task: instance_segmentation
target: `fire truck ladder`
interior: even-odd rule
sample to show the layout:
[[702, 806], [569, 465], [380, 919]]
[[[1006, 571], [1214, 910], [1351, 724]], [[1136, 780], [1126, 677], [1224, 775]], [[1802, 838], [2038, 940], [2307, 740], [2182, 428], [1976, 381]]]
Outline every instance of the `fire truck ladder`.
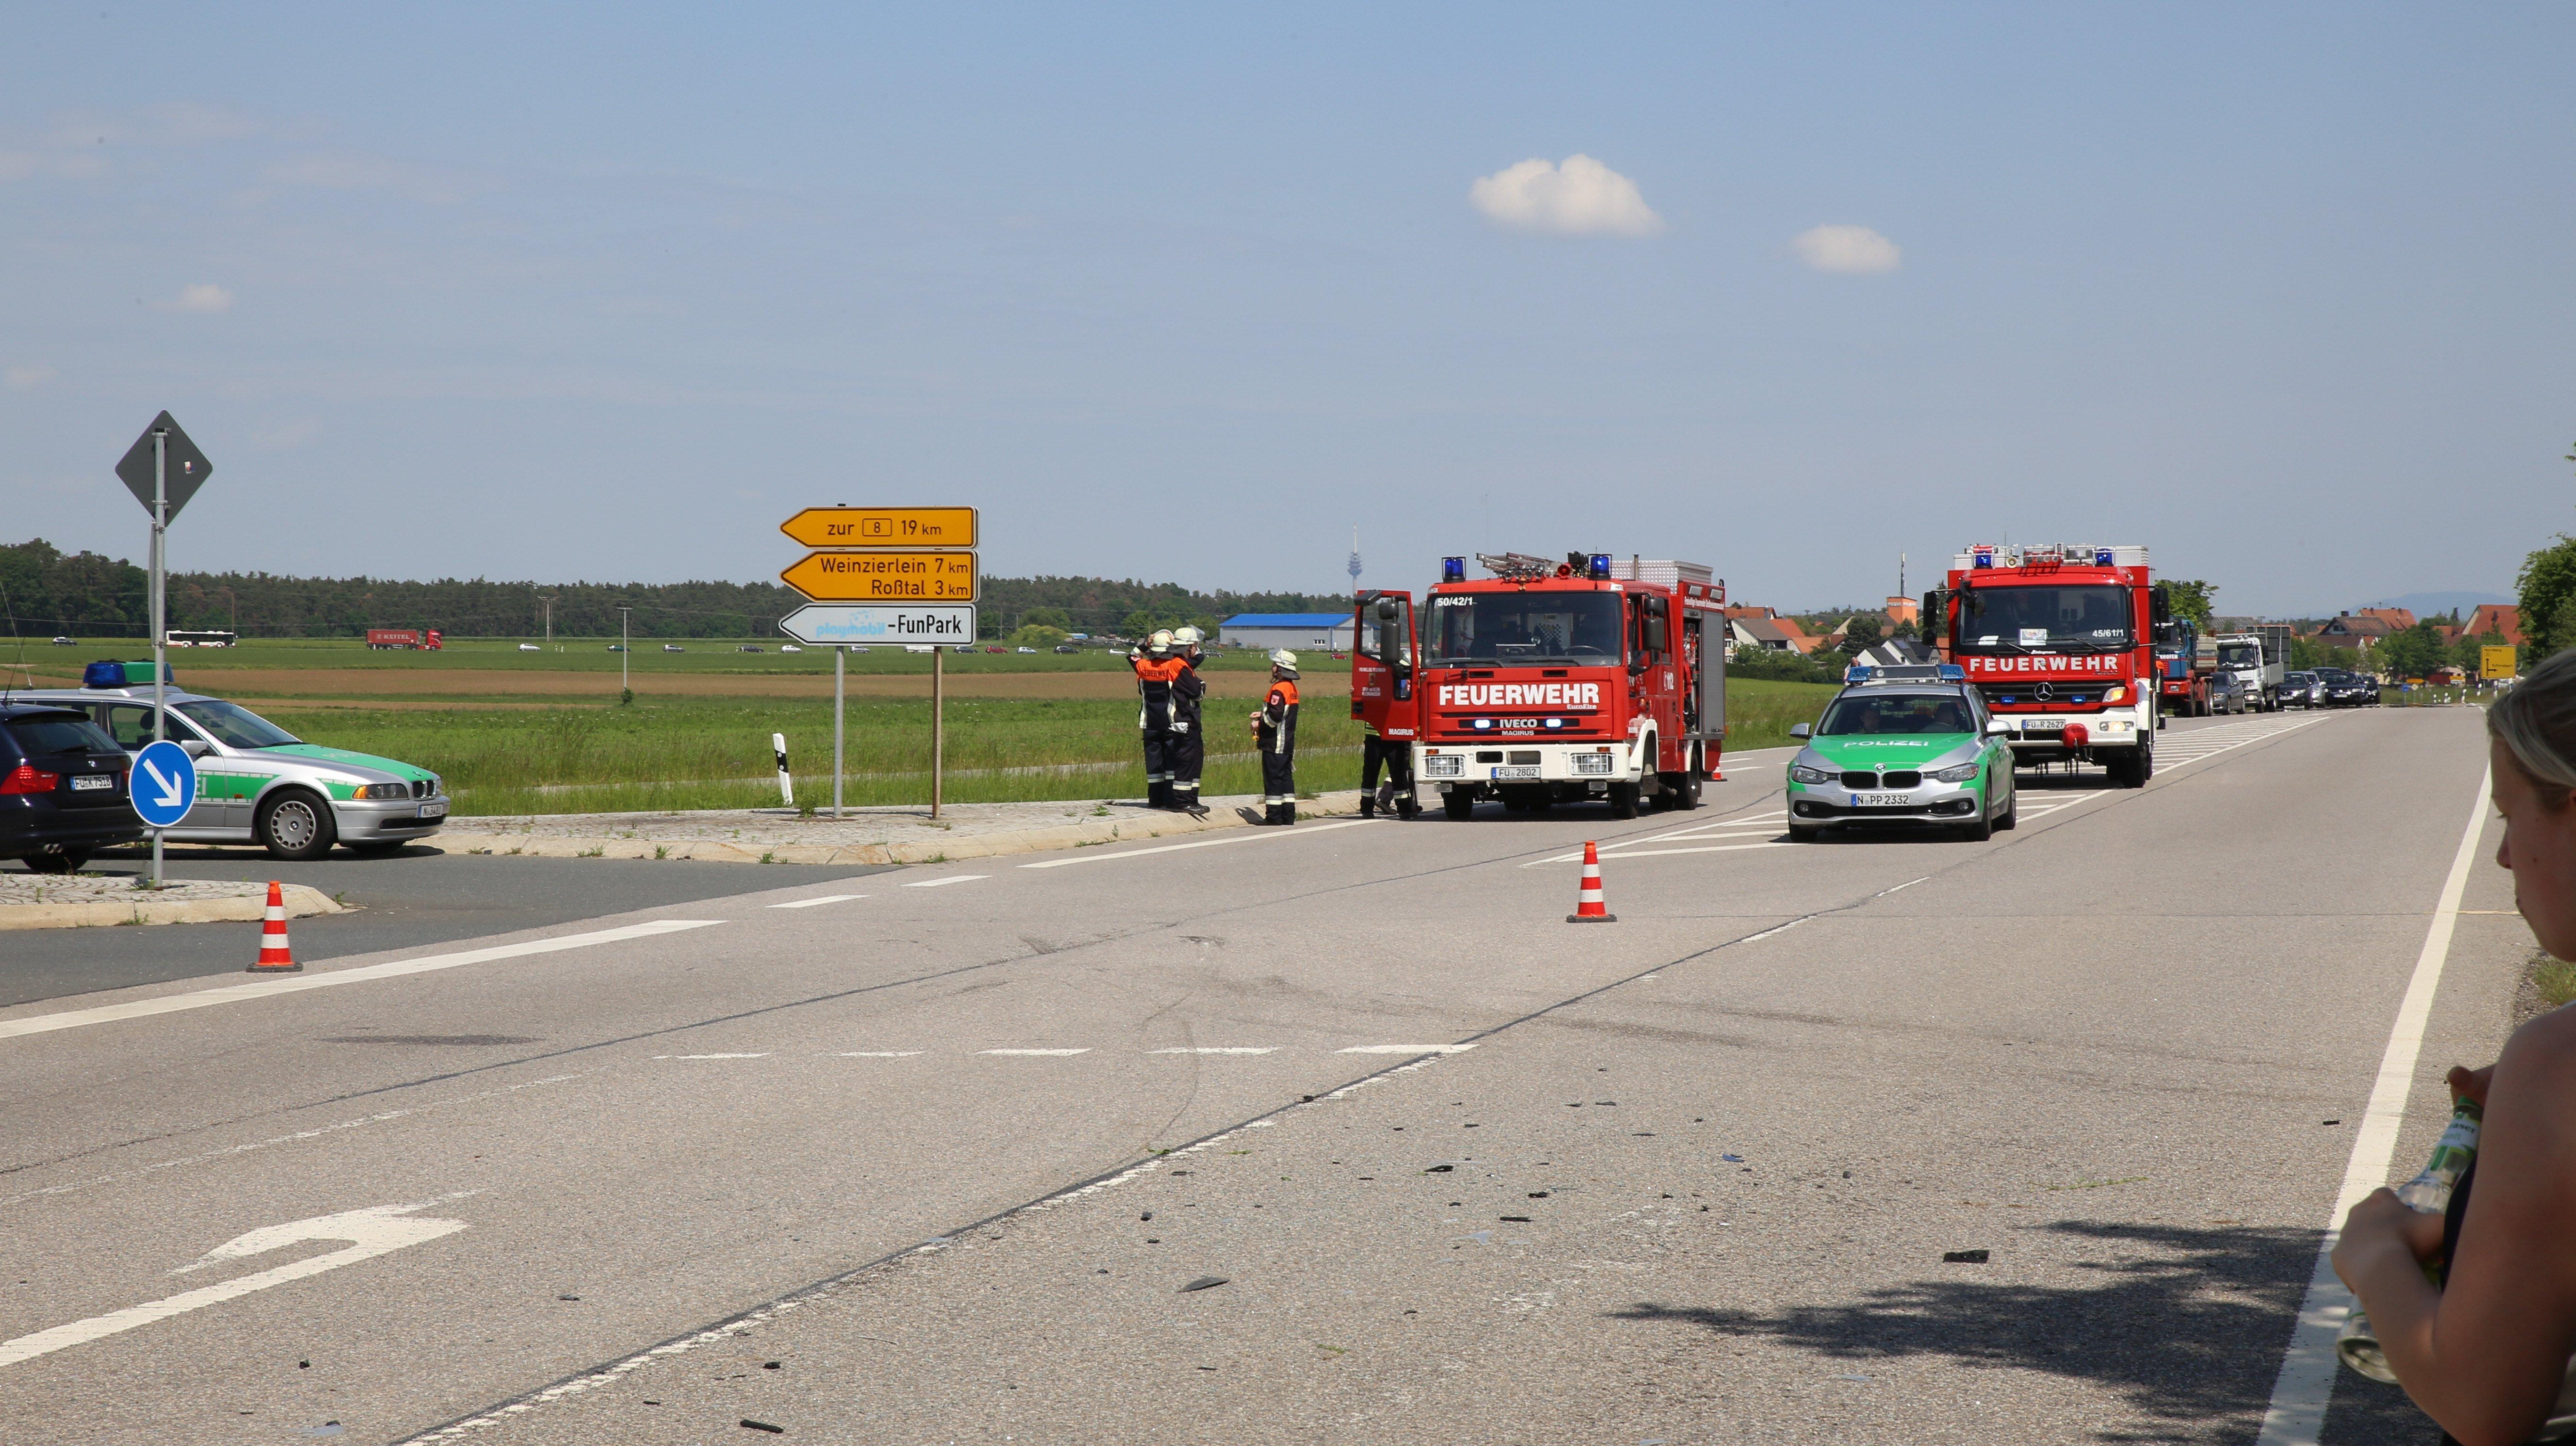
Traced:
[[1547, 578], [1554, 575], [1558, 564], [1549, 560], [1520, 553], [1490, 554], [1478, 553], [1477, 558], [1479, 564], [1498, 577], [1516, 580]]

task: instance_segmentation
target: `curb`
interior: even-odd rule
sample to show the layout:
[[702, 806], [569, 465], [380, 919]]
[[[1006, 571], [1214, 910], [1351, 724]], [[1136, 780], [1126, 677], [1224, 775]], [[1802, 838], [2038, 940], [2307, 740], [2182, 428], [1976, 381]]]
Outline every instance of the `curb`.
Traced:
[[[1251, 827], [1233, 808], [1258, 805], [1257, 795], [1207, 800], [1212, 813], [1204, 820], [1178, 814], [1087, 821], [1036, 829], [1021, 829], [914, 842], [830, 845], [760, 844], [726, 840], [629, 837], [544, 837], [518, 833], [473, 833], [451, 826], [428, 840], [439, 847], [478, 855], [683, 860], [756, 863], [900, 865], [958, 861]], [[1300, 815], [1317, 817], [1356, 814], [1360, 792], [1346, 789], [1299, 801]]]
[[[0, 905], [0, 931], [28, 929], [257, 921], [265, 916], [265, 890], [256, 895], [194, 900], [152, 900]], [[282, 890], [288, 917], [305, 917], [345, 912], [344, 907], [310, 885], [287, 884]]]

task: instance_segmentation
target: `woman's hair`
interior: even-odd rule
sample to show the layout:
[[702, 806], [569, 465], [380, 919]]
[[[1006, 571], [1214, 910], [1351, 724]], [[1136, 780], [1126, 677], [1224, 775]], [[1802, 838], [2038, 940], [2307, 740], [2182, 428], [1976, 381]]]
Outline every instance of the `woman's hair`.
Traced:
[[2563, 806], [2568, 791], [2576, 791], [2576, 648], [2546, 658], [2490, 707], [2487, 722], [2491, 736], [2502, 742], [2526, 775]]

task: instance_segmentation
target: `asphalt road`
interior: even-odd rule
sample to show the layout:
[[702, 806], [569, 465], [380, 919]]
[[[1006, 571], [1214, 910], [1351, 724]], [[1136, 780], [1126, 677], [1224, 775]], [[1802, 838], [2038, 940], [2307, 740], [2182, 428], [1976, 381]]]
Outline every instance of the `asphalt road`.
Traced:
[[[0, 1011], [1, 1438], [13, 1442], [630, 1442], [821, 1441], [2250, 1441], [2265, 1409], [2362, 1112], [2482, 777], [2478, 713], [2393, 710], [2177, 725], [2147, 790], [2034, 783], [2018, 830], [1982, 844], [1897, 838], [1785, 845], [1771, 769], [1741, 770], [1695, 815], [1344, 823], [958, 865], [641, 907], [505, 936], [355, 958], [246, 998], [179, 981]], [[2470, 876], [2395, 1157], [2409, 1174], [2440, 1125], [2440, 1069], [2493, 1055], [2528, 940], [2501, 872], [2482, 860]], [[2394, 1392], [2342, 1376], [2323, 1439], [2432, 1442]], [[1567, 926], [1584, 839], [1602, 840], [1613, 925]]]
[[[280, 862], [252, 848], [172, 850], [166, 869], [172, 880], [270, 880], [311, 885], [350, 907], [350, 912], [292, 920], [289, 933], [299, 962], [312, 963], [553, 925], [619, 912], [880, 872], [879, 866], [796, 866], [598, 859], [509, 858], [445, 852], [423, 843], [380, 858], [339, 854], [307, 863]], [[259, 923], [26, 931], [0, 933], [0, 1006], [136, 985], [243, 971], [258, 955]], [[105, 854], [91, 867], [93, 872], [143, 874], [149, 857], [137, 851]]]

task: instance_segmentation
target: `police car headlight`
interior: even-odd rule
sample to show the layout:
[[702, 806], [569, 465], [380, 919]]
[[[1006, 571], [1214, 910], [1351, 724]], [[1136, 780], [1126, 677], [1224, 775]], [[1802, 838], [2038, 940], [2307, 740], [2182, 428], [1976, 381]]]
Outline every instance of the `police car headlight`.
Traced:
[[1434, 755], [1423, 759], [1425, 776], [1436, 778], [1454, 778], [1463, 776], [1464, 757], [1460, 755]]
[[361, 785], [355, 789], [353, 797], [358, 800], [384, 800], [410, 797], [410, 786], [405, 783], [380, 783]]
[[1836, 772], [1793, 762], [1789, 769], [1791, 780], [1802, 784], [1813, 785], [1833, 783], [1839, 778]]
[[1933, 772], [1928, 776], [1937, 781], [1947, 783], [1959, 783], [1968, 781], [1976, 777], [1984, 766], [1982, 761], [1963, 764]]

